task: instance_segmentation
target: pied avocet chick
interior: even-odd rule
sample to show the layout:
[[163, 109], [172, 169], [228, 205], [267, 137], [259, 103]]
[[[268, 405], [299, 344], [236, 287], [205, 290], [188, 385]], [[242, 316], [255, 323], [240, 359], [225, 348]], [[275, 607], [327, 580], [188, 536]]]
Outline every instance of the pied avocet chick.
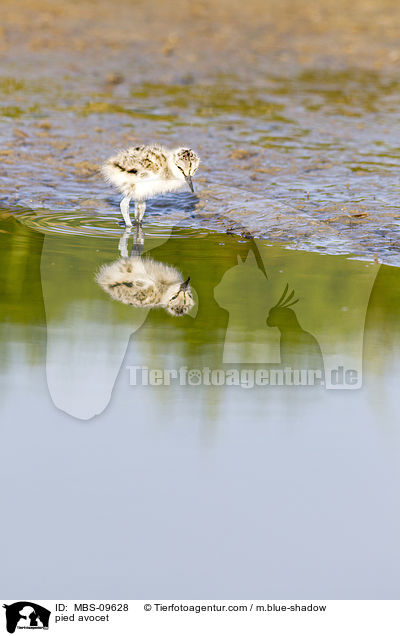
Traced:
[[123, 258], [112, 263], [103, 265], [96, 277], [97, 282], [112, 298], [125, 304], [137, 307], [164, 307], [169, 314], [176, 316], [184, 315], [194, 306], [194, 302], [189, 284], [190, 276], [184, 281], [180, 272], [174, 267], [153, 260], [149, 258], [142, 258], [137, 255]]
[[140, 223], [143, 217], [146, 206], [146, 200], [156, 195], [179, 190], [186, 182], [194, 193], [192, 178], [201, 162], [198, 155], [189, 148], [179, 148], [170, 150], [160, 145], [146, 145], [129, 148], [110, 158], [102, 167], [102, 172], [106, 180], [112, 184], [123, 196], [120, 206], [125, 223], [128, 228], [132, 225], [129, 213], [129, 207], [131, 198], [135, 201], [135, 220]]

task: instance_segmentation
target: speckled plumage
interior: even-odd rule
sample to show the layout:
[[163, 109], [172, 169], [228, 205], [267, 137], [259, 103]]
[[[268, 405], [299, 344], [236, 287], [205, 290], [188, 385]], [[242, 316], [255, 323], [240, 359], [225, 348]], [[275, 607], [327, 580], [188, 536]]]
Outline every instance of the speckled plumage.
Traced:
[[137, 256], [130, 256], [102, 266], [96, 277], [97, 282], [113, 299], [132, 306], [141, 307], [163, 307], [171, 314], [175, 316], [183, 315], [189, 311], [194, 305], [188, 279], [184, 281], [182, 275], [177, 269], [150, 259], [143, 259]]
[[129, 214], [129, 205], [132, 198], [135, 202], [135, 220], [141, 223], [144, 213], [147, 199], [159, 194], [178, 190], [187, 183], [193, 192], [192, 177], [197, 170], [200, 160], [195, 152], [187, 148], [179, 148], [170, 150], [160, 145], [154, 145], [131, 147], [108, 159], [102, 167], [102, 172], [106, 180], [124, 195], [120, 205], [126, 225], [131, 227], [131, 222]]

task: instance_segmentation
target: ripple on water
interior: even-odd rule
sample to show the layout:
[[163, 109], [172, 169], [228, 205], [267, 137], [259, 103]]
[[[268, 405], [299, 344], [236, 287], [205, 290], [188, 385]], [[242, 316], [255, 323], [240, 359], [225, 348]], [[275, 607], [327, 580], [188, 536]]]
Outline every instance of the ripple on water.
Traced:
[[50, 233], [91, 236], [116, 236], [120, 235], [123, 228], [114, 215], [98, 213], [98, 214], [82, 211], [66, 212], [62, 211], [56, 212], [51, 212], [44, 210], [25, 210], [15, 214], [16, 218], [22, 223], [34, 230], [44, 233]]
[[[68, 235], [75, 236], [120, 238], [126, 228], [119, 214], [115, 215], [99, 213], [95, 214], [83, 211], [71, 213], [59, 212], [53, 212], [49, 213], [44, 210], [24, 210], [14, 214], [17, 220], [31, 229], [41, 233], [48, 234]], [[170, 237], [173, 224], [167, 223], [163, 224], [155, 223], [145, 225], [145, 235], [147, 240], [154, 241], [164, 240]], [[197, 235], [198, 231], [188, 228], [185, 232], [185, 236]], [[134, 233], [134, 226], [130, 232]]]

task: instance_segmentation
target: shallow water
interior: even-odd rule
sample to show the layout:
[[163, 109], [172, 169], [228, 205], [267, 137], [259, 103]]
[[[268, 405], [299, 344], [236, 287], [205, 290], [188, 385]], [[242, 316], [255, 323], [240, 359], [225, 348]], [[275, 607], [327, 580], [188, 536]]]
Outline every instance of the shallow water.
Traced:
[[399, 86], [397, 76], [369, 71], [306, 71], [281, 77], [270, 73], [245, 80], [230, 74], [200, 80], [187, 74], [165, 84], [145, 82], [139, 69], [135, 76], [121, 74], [113, 84], [100, 75], [86, 75], [80, 82], [74, 75], [52, 76], [40, 79], [0, 77], [0, 91], [3, 105], [0, 115], [1, 158], [3, 170], [0, 200], [5, 207], [34, 209], [39, 227], [50, 223], [53, 214], [98, 216], [99, 225], [111, 218], [118, 219], [118, 197], [102, 181], [97, 169], [107, 156], [122, 146], [156, 140], [171, 146], [184, 143], [197, 149], [203, 161], [195, 181], [196, 196], [186, 193], [157, 198], [148, 203], [147, 222], [230, 232], [283, 242], [291, 247], [333, 254], [352, 253], [388, 264], [399, 265], [400, 208], [398, 202], [399, 188], [400, 140], [398, 136]]
[[[1, 359], [0, 375], [2, 428], [1, 473], [9, 485], [5, 505], [8, 517], [4, 541], [13, 543], [25, 536], [21, 516], [37, 519], [30, 529], [30, 544], [41, 557], [41, 578], [13, 553], [3, 557], [9, 596], [47, 596], [94, 598], [126, 597], [229, 598], [397, 598], [399, 513], [393, 502], [393, 484], [399, 480], [398, 467], [399, 289], [399, 269], [351, 257], [287, 249], [285, 244], [173, 224], [150, 217], [144, 227], [143, 256], [178, 268], [190, 280], [196, 305], [187, 316], [175, 318], [162, 309], [133, 308], [111, 300], [94, 278], [100, 266], [119, 259], [124, 233], [110, 214], [74, 213], [3, 209], [0, 219]], [[59, 537], [70, 537], [60, 552]]]

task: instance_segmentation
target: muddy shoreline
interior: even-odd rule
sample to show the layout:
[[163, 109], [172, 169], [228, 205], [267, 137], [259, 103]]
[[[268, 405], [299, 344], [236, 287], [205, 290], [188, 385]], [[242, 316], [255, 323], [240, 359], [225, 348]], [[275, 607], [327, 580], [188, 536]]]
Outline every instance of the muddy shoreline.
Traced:
[[231, 73], [245, 77], [274, 72], [280, 73], [307, 68], [333, 69], [356, 68], [380, 71], [397, 71], [400, 65], [399, 23], [400, 7], [396, 0], [279, 0], [250, 0], [244, 3], [239, 0], [204, 0], [191, 4], [185, 0], [149, 3], [142, 0], [118, 0], [115, 4], [105, 0], [88, 0], [64, 2], [60, 0], [22, 0], [17, 5], [10, 0], [3, 0], [0, 9], [0, 52], [4, 61], [16, 65], [30, 63], [39, 75], [52, 69], [102, 73], [108, 66], [143, 68], [146, 76], [169, 82], [174, 75], [190, 71], [197, 77], [207, 77], [216, 72]]

